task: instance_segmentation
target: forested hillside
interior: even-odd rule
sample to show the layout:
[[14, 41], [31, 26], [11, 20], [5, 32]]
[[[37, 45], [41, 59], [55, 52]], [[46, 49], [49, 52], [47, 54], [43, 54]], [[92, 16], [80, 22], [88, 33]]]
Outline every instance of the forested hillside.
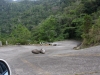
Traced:
[[[82, 0], [41, 0], [31, 1], [27, 0], [15, 2], [9, 2], [6, 0], [0, 0], [0, 39], [4, 42], [7, 40], [10, 44], [14, 44], [19, 43], [23, 44], [34, 43], [38, 43], [41, 41], [51, 42], [56, 41], [70, 39], [79, 39], [83, 40], [82, 47], [90, 46], [92, 45], [96, 45], [100, 43], [100, 29], [99, 20], [100, 10], [99, 12], [100, 6], [100, 1], [98, 0], [86, 0], [88, 1]], [[95, 32], [95, 36], [94, 34]]]

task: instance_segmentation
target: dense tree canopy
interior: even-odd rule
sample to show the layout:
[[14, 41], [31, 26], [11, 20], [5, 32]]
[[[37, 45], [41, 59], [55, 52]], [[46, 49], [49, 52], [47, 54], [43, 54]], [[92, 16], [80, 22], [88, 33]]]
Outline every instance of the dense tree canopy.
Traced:
[[[99, 22], [100, 8], [100, 0], [61, 0], [39, 0], [35, 1], [25, 0], [21, 0], [17, 2], [9, 2], [6, 0], [0, 0], [0, 39], [3, 41], [9, 40], [9, 43], [15, 44], [17, 43], [26, 44], [30, 42], [37, 43], [41, 41], [51, 42], [60, 40], [71, 39], [83, 39], [83, 45], [87, 44], [89, 45], [94, 44], [95, 46], [94, 41], [98, 42], [97, 41], [100, 39], [98, 38], [98, 40], [95, 40], [97, 37], [94, 37], [94, 39], [88, 40], [94, 32], [98, 32], [99, 28]], [[96, 31], [97, 26], [98, 28]], [[96, 36], [98, 34], [94, 35]]]

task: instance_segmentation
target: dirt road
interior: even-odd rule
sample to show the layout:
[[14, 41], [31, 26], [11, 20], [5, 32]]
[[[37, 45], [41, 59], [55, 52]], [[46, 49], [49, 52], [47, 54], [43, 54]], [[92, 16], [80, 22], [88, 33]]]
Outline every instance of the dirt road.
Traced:
[[[8, 62], [10, 66], [12, 71], [12, 75], [100, 75], [100, 46], [93, 47], [80, 50], [73, 50], [73, 46], [74, 47], [79, 43], [75, 41], [61, 41], [56, 43], [60, 44], [57, 46], [36, 46], [32, 45], [24, 46], [10, 46], [0, 47], [0, 58], [4, 59]], [[46, 50], [46, 54], [32, 54], [31, 51], [32, 49], [43, 48]]]

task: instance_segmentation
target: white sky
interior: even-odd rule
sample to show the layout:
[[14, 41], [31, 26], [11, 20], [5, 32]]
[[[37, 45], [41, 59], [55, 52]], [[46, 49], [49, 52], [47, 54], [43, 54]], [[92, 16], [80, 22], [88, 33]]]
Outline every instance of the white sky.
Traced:
[[18, 0], [14, 0], [12, 1], [16, 1]]

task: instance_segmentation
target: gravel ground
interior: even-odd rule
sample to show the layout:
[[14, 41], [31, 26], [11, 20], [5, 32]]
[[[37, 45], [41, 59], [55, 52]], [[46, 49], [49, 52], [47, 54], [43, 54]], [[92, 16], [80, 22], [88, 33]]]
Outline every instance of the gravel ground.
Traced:
[[[0, 47], [0, 57], [1, 59], [5, 59], [9, 64], [11, 68], [12, 72], [12, 75], [100, 75], [100, 46], [97, 46], [89, 48], [78, 50], [73, 50], [73, 47], [77, 46], [77, 45], [79, 42], [72, 40], [65, 40], [67, 41], [54, 42], [59, 44], [57, 45], [59, 46], [38, 46], [32, 45], [22, 46], [24, 45], [18, 46], [10, 46]], [[43, 48], [46, 50], [46, 54], [33, 54], [30, 52], [34, 49], [40, 49]]]

